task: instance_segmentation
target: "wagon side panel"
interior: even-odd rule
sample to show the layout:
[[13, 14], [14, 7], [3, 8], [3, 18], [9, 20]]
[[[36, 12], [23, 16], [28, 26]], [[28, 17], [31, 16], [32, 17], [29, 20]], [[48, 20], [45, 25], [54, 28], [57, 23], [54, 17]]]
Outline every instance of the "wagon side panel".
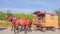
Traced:
[[45, 14], [45, 27], [57, 27], [58, 25], [58, 16], [54, 16], [53, 20], [52, 18], [51, 20], [50, 14]]

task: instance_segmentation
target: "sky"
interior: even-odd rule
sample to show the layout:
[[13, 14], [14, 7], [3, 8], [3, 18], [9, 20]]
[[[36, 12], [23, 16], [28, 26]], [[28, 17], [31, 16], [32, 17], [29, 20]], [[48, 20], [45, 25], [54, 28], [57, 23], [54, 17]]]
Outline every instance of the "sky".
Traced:
[[59, 8], [60, 8], [60, 0], [0, 0], [0, 11], [6, 12], [7, 10], [11, 10], [11, 12], [16, 13], [23, 13], [21, 12], [26, 13], [32, 13], [36, 11], [39, 11], [44, 12], [45, 11], [49, 13], [53, 13], [51, 12]]

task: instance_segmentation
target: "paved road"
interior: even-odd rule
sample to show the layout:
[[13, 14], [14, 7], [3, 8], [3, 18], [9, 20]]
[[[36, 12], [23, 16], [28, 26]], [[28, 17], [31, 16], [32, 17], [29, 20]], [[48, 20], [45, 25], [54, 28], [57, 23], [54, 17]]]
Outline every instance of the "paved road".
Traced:
[[[44, 32], [38, 31], [34, 31], [26, 33], [28, 34], [60, 34], [60, 30], [56, 30], [55, 32], [51, 31]], [[12, 30], [11, 32], [9, 28], [8, 28], [0, 28], [0, 34], [14, 34]], [[20, 32], [17, 34], [24, 34], [24, 31]]]

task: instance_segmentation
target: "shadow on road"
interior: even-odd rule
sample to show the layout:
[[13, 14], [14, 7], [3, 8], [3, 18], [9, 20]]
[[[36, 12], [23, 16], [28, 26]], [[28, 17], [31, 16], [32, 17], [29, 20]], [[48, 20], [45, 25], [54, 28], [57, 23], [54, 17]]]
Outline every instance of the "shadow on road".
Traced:
[[[24, 28], [20, 29], [21, 28], [17, 29], [21, 32], [25, 31], [25, 29]], [[30, 28], [29, 30], [28, 28], [27, 32], [31, 32]]]
[[6, 30], [8, 28], [0, 28], [0, 31]]

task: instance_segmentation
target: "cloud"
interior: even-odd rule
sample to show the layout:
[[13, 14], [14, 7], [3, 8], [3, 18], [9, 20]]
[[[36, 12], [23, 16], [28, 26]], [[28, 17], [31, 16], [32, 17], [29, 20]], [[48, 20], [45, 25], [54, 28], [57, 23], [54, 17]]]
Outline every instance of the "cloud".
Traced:
[[27, 9], [15, 8], [8, 8], [0, 7], [0, 11], [7, 12], [7, 10], [11, 10], [12, 13], [22, 13], [22, 12], [26, 14], [29, 14], [34, 12], [38, 10], [39, 9]]
[[[51, 0], [1, 0], [5, 3], [1, 3], [0, 8], [1, 6], [0, 10], [5, 10], [3, 11], [10, 10], [15, 13], [21, 13], [23, 11], [23, 12], [26, 11], [24, 12], [29, 13], [36, 11], [34, 10], [40, 10], [44, 11], [45, 10], [50, 11], [60, 7], [59, 3], [60, 3], [58, 0], [57, 1]], [[4, 7], [5, 7], [5, 8], [4, 9]], [[25, 9], [23, 9], [23, 8], [24, 8]], [[29, 11], [30, 12], [28, 12], [28, 11]]]

